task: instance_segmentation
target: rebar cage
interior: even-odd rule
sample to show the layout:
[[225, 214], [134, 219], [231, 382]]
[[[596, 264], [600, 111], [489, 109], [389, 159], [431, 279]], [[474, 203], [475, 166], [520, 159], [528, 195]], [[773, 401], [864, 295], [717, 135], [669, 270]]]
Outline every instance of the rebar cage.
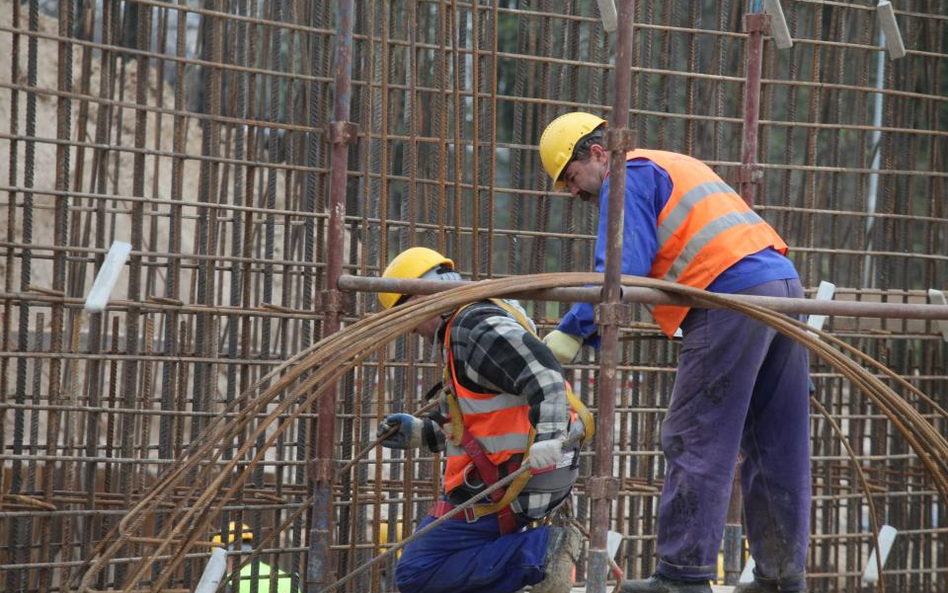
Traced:
[[[0, 566], [7, 592], [73, 589], [96, 545], [238, 395], [285, 360], [324, 337], [327, 315], [341, 315], [343, 326], [379, 310], [373, 294], [335, 295], [330, 262], [349, 274], [376, 275], [401, 249], [422, 244], [449, 255], [467, 279], [591, 269], [598, 214], [596, 208], [553, 191], [539, 164], [536, 144], [547, 121], [572, 109], [610, 116], [615, 35], [605, 31], [593, 0], [394, 0], [386, 2], [275, 0], [3, 1], [0, 13], [2, 112], [3, 269]], [[882, 49], [878, 12], [872, 3], [794, 0], [782, 3], [794, 47], [780, 51], [768, 37], [763, 48], [756, 209], [784, 237], [810, 296], [822, 280], [837, 284], [837, 300], [925, 303], [930, 289], [948, 291], [948, 80], [948, 15], [935, 0], [900, 0], [895, 11], [907, 56], [894, 60]], [[735, 188], [741, 182], [747, 14], [760, 11], [760, 1], [636, 2], [631, 124], [638, 146], [687, 153], [706, 161]], [[887, 590], [940, 592], [948, 575], [948, 511], [904, 439], [860, 393], [818, 360], [812, 362], [817, 398], [839, 422], [869, 481], [879, 520], [901, 530], [884, 571]], [[655, 517], [663, 470], [658, 429], [672, 388], [678, 345], [662, 336], [643, 307], [635, 307], [635, 321], [621, 332], [614, 463], [621, 487], [609, 527], [625, 535], [616, 560], [628, 575], [649, 575], [655, 565]], [[439, 492], [440, 461], [428, 455], [377, 450], [335, 479], [328, 542], [333, 574], [341, 577], [410, 532]], [[812, 415], [814, 498], [809, 572], [811, 591], [859, 591], [871, 547], [868, 506], [846, 451], [822, 415]], [[314, 407], [277, 440], [164, 587], [192, 591], [206, 562], [211, 538], [230, 520], [245, 523], [259, 539], [301, 506], [311, 491], [320, 420]], [[347, 373], [337, 390], [331, 460], [336, 469], [373, 441], [379, 418], [393, 411], [415, 411], [442, 371], [430, 361], [430, 346], [406, 335]], [[830, 318], [827, 328], [898, 372], [941, 405], [948, 406], [948, 332], [936, 321]], [[96, 589], [123, 589], [134, 564], [153, 547], [175, 508], [188, 507], [194, 491], [180, 491], [136, 530], [95, 579]], [[312, 548], [311, 515], [306, 513], [263, 549], [262, 560], [285, 571], [301, 589]], [[113, 239], [131, 242], [133, 253], [105, 314], [83, 315], [82, 302]], [[595, 412], [597, 355], [589, 350], [568, 370], [572, 383]], [[393, 591], [393, 561], [368, 571], [343, 587], [351, 591]], [[347, 145], [348, 171], [340, 195], [330, 196], [331, 147]], [[567, 305], [533, 300], [523, 304], [544, 330], [555, 324]], [[352, 41], [341, 43], [335, 20], [344, 8], [355, 15]], [[337, 70], [341, 50], [351, 58], [351, 88], [342, 88]], [[344, 241], [329, 241], [329, 224], [344, 205]], [[588, 523], [588, 502], [581, 478], [572, 510]], [[943, 432], [946, 418], [919, 406]], [[352, 126], [332, 115], [344, 103]], [[241, 441], [220, 443], [232, 458]]]

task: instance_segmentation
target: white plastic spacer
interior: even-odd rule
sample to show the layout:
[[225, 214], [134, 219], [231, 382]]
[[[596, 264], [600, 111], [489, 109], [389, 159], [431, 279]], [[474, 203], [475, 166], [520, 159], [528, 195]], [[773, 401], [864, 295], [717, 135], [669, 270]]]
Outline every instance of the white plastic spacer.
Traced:
[[891, 59], [898, 59], [905, 56], [906, 52], [896, 18], [893, 6], [889, 0], [880, 0], [876, 8], [884, 35], [886, 47]]
[[[829, 301], [833, 299], [836, 287], [833, 283], [825, 281], [821, 281], [814, 300], [821, 301]], [[807, 325], [818, 330], [822, 330], [824, 324], [827, 316], [823, 314], [813, 314], [808, 317]]]
[[[948, 299], [943, 291], [929, 288], [928, 295], [930, 303], [939, 305], [948, 306]], [[948, 342], [948, 320], [942, 320], [944, 319], [936, 321], [945, 341]]]
[[617, 12], [614, 0], [597, 0], [597, 2], [603, 26], [606, 32], [612, 33], [616, 31], [617, 27]]
[[782, 49], [787, 49], [792, 47], [793, 43], [785, 17], [779, 0], [764, 0], [763, 5], [764, 12], [771, 16], [771, 32], [777, 48]]
[[[884, 566], [888, 555], [891, 549], [897, 533], [896, 529], [889, 525], [883, 525], [879, 531], [878, 549], [881, 553], [881, 564]], [[862, 576], [863, 583], [870, 584], [876, 583], [879, 579], [878, 568], [876, 558], [876, 548], [873, 548], [867, 564]]]
[[124, 242], [114, 241], [95, 279], [94, 283], [85, 300], [84, 309], [85, 313], [100, 313], [104, 310], [109, 300], [112, 291], [127, 260], [131, 250], [131, 244]]

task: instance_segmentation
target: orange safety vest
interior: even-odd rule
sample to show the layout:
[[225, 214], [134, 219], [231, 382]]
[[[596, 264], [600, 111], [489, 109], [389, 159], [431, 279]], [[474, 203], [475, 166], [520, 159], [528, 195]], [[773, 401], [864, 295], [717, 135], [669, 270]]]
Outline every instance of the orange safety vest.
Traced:
[[[707, 288], [720, 274], [745, 257], [770, 247], [785, 255], [788, 247], [772, 227], [763, 220], [743, 201], [739, 195], [705, 164], [690, 156], [665, 151], [636, 149], [627, 153], [627, 159], [647, 159], [662, 167], [668, 174], [673, 185], [672, 192], [657, 221], [658, 250], [649, 272], [649, 277], [671, 281], [701, 289]], [[652, 314], [659, 326], [670, 338], [688, 313], [688, 307], [662, 305], [654, 307]]]
[[[465, 388], [457, 381], [453, 353], [450, 344], [450, 329], [457, 312], [446, 326], [444, 348], [447, 354], [447, 369], [450, 381], [450, 387], [457, 399], [459, 410], [463, 420], [463, 428], [480, 444], [492, 464], [499, 466], [515, 455], [524, 454], [530, 443], [532, 426], [529, 420], [529, 406], [524, 398], [513, 394], [497, 393], [478, 393]], [[446, 439], [446, 468], [444, 478], [444, 492], [450, 492], [463, 483], [465, 472], [473, 460], [461, 444], [461, 435], [454, 435], [454, 439]]]

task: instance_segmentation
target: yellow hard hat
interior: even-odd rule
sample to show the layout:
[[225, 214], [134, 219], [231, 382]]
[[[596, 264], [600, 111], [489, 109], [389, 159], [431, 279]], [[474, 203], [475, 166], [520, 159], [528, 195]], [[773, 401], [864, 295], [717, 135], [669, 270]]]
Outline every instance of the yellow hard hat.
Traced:
[[[402, 252], [391, 261], [382, 274], [382, 278], [419, 279], [429, 271], [441, 265], [449, 266], [452, 271], [454, 267], [454, 262], [436, 251], [423, 247], [413, 247]], [[385, 310], [397, 304], [404, 295], [396, 293], [379, 293], [378, 298], [381, 305]]]
[[[229, 523], [226, 533], [226, 544], [229, 545], [235, 542], [238, 538], [238, 534], [237, 523], [233, 521]], [[239, 538], [242, 541], [252, 541], [253, 535], [250, 527], [245, 524], [241, 524]], [[212, 539], [212, 542], [216, 544], [222, 544], [222, 539], [219, 531]]]
[[548, 124], [539, 141], [539, 148], [542, 164], [553, 181], [555, 189], [560, 190], [565, 189], [565, 183], [559, 180], [560, 176], [573, 157], [575, 146], [584, 138], [607, 121], [590, 113], [580, 112], [571, 112], [558, 117]]

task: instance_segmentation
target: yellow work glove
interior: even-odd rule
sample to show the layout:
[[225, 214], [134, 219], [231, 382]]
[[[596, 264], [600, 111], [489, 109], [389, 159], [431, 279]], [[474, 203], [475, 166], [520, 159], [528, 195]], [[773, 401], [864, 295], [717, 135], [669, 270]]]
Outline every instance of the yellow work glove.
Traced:
[[582, 342], [578, 337], [567, 334], [558, 330], [554, 330], [544, 337], [543, 342], [552, 352], [557, 360], [562, 364], [567, 364], [573, 361], [582, 346]]

